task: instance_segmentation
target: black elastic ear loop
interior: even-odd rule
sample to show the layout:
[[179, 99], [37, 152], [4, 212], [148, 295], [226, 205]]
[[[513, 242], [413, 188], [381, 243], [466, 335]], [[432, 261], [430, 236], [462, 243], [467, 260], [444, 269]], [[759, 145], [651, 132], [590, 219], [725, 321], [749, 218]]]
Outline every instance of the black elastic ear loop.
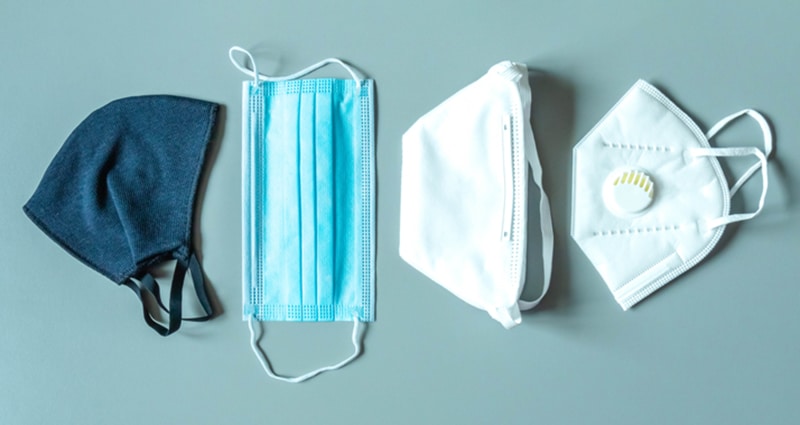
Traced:
[[197, 298], [206, 315], [192, 318], [188, 318], [182, 319], [187, 321], [200, 322], [210, 320], [214, 315], [213, 308], [207, 293], [205, 284], [204, 275], [196, 255], [192, 253], [189, 258], [188, 264], [190, 273], [192, 278]]
[[174, 272], [170, 290], [169, 311], [169, 334], [173, 333], [180, 328], [182, 319], [182, 293], [187, 267], [185, 263], [178, 259]]
[[158, 305], [163, 312], [169, 313], [168, 309], [163, 303], [160, 294], [160, 289], [158, 284], [152, 274], [146, 273], [140, 280], [141, 286], [143, 291], [150, 293], [155, 299]]
[[143, 314], [144, 319], [148, 326], [150, 327], [158, 333], [163, 336], [169, 335], [168, 329], [161, 325], [156, 321], [152, 317], [149, 312], [144, 301], [142, 294], [142, 290], [133, 280], [129, 279], [122, 283], [128, 287], [134, 292], [141, 302], [142, 306]]
[[[141, 288], [132, 279], [124, 282], [137, 296], [142, 303], [144, 319], [149, 326], [162, 336], [170, 335], [180, 328], [182, 320], [197, 322], [207, 321], [213, 317], [213, 309], [205, 287], [204, 275], [195, 254], [191, 253], [188, 262], [178, 260], [174, 271], [170, 293], [169, 308], [166, 307], [161, 299], [159, 285], [150, 273], [145, 274], [141, 279]], [[187, 269], [190, 271], [198, 300], [206, 315], [192, 318], [182, 318], [182, 292]], [[165, 328], [156, 321], [149, 312], [143, 299], [142, 292], [150, 293], [155, 299], [161, 309], [169, 314], [169, 328]]]

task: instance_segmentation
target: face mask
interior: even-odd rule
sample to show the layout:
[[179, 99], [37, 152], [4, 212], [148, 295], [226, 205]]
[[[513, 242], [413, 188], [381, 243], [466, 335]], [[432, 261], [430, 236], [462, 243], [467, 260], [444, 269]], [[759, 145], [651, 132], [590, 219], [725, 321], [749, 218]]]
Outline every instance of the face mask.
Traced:
[[[704, 135], [693, 121], [664, 95], [641, 79], [574, 148], [574, 156], [572, 236], [596, 268], [620, 305], [626, 310], [695, 265], [708, 255], [719, 240], [727, 224], [753, 218], [762, 210], [768, 186], [767, 161], [772, 149], [772, 136], [766, 120], [757, 112], [747, 109], [724, 118]], [[756, 120], [763, 132], [765, 152], [753, 147], [711, 148], [708, 141], [731, 121], [746, 115]], [[751, 213], [730, 214], [730, 198], [759, 169], [762, 177], [763, 188], [757, 210]], [[754, 156], [758, 160], [730, 188], [716, 157], [737, 157]]]
[[[252, 348], [269, 377], [289, 382], [301, 382], [327, 370], [338, 369], [356, 358], [360, 352], [359, 328], [361, 323], [374, 320], [374, 267], [373, 80], [361, 80], [350, 67], [337, 59], [328, 59], [287, 77], [268, 77], [258, 73], [251, 55], [244, 49], [233, 47], [229, 53], [233, 65], [254, 79], [243, 82], [243, 317], [249, 322]], [[276, 375], [257, 347], [253, 325], [253, 321], [353, 321], [353, 354], [342, 362], [293, 378]], [[339, 64], [351, 74], [353, 80], [298, 78], [330, 63]], [[240, 65], [233, 56], [236, 51], [245, 54], [253, 64], [252, 71]]]
[[[156, 95], [133, 97], [116, 100], [93, 112], [70, 135], [49, 166], [34, 194], [23, 208], [28, 217], [56, 242], [82, 262], [118, 284], [128, 286], [141, 299], [143, 294], [150, 294], [169, 316], [168, 328], [159, 324], [142, 302], [144, 320], [159, 334], [166, 336], [178, 330], [182, 320], [203, 321], [212, 317], [213, 311], [206, 292], [203, 275], [192, 245], [192, 215], [198, 183], [215, 122], [218, 105], [200, 100], [171, 96]], [[197, 296], [206, 315], [193, 318], [182, 318], [182, 290], [186, 271], [191, 274]], [[168, 260], [176, 260], [168, 308], [162, 303], [158, 284], [149, 270]]]
[[[419, 119], [403, 136], [400, 230], [400, 255], [409, 264], [466, 302], [484, 311], [508, 329], [521, 323], [520, 310], [532, 309], [548, 290], [552, 260], [553, 238], [549, 203], [541, 184], [542, 173], [529, 121], [531, 97], [526, 66], [506, 61], [494, 66], [481, 78], [458, 92]], [[544, 281], [542, 295], [535, 301], [519, 300], [525, 279], [528, 165], [541, 194], [540, 208]]]

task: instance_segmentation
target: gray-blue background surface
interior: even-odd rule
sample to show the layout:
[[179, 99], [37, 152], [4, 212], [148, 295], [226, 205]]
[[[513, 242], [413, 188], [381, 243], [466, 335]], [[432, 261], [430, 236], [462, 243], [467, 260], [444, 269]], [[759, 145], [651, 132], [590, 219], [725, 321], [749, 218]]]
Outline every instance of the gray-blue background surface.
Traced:
[[[229, 424], [278, 423], [359, 424], [365, 423], [546, 424], [796, 424], [800, 399], [799, 253], [800, 81], [800, 1], [348, 1], [21, 1], [1, 0], [0, 5], [0, 299], [0, 424]], [[295, 386], [267, 379], [248, 347], [248, 332], [240, 313], [240, 83], [245, 77], [228, 62], [226, 49], [235, 44], [256, 49], [262, 71], [284, 75], [330, 55], [350, 61], [377, 81], [377, 322], [366, 331], [364, 356], [346, 368]], [[29, 222], [20, 210], [69, 132], [92, 111], [116, 97], [156, 93], [177, 94], [215, 101], [225, 106], [197, 223], [205, 271], [225, 312], [209, 324], [188, 324], [176, 335], [164, 340], [143, 324], [135, 297], [72, 258]], [[571, 148], [639, 77], [647, 79], [665, 91], [705, 128], [729, 113], [749, 106], [763, 111], [775, 126], [776, 148], [765, 211], [756, 219], [730, 229], [711, 258], [624, 314], [586, 258], [569, 237]], [[414, 120], [504, 58], [522, 62], [539, 71], [533, 79], [533, 125], [553, 206], [557, 248], [553, 287], [543, 307], [525, 316], [522, 325], [508, 332], [484, 313], [463, 303], [401, 261], [397, 253], [401, 136]], [[262, 343], [279, 372], [296, 374], [348, 355], [350, 324], [269, 324]], [[743, 120], [716, 141], [721, 146], [760, 144], [757, 125]], [[756, 177], [734, 205], [741, 210], [754, 208], [761, 188]], [[540, 283], [536, 249], [531, 249], [529, 275], [531, 296]], [[742, 171], [751, 160], [730, 162], [729, 171]], [[347, 76], [330, 68], [315, 75]]]

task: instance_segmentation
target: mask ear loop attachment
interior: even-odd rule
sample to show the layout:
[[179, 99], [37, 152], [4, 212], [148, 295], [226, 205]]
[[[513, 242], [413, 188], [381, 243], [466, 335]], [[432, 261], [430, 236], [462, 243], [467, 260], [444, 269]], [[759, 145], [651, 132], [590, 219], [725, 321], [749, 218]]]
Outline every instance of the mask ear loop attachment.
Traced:
[[[235, 67], [245, 74], [249, 76], [253, 77], [255, 86], [261, 81], [275, 82], [280, 81], [293, 80], [299, 78], [330, 64], [337, 64], [345, 69], [356, 83], [356, 88], [359, 92], [361, 88], [361, 78], [354, 68], [337, 58], [326, 58], [308, 67], [287, 76], [274, 77], [265, 75], [258, 72], [255, 61], [251, 53], [245, 49], [238, 46], [234, 46], [229, 49], [229, 58]], [[249, 59], [253, 67], [251, 70], [242, 65], [233, 55], [237, 53], [242, 53]]]
[[289, 377], [276, 374], [273, 370], [269, 362], [266, 358], [262, 350], [258, 348], [254, 327], [255, 316], [251, 315], [248, 319], [248, 325], [250, 333], [250, 345], [252, 350], [258, 359], [263, 369], [269, 377], [285, 382], [292, 383], [299, 383], [312, 378], [324, 372], [339, 369], [353, 361], [361, 354], [362, 350], [361, 331], [362, 323], [356, 314], [353, 318], [353, 328], [351, 336], [351, 341], [355, 351], [347, 358], [336, 364], [320, 368], [296, 377]]
[[[192, 253], [187, 262], [178, 258], [174, 271], [172, 285], [170, 289], [169, 308], [165, 305], [160, 294], [160, 287], [151, 273], [147, 273], [138, 279], [131, 278], [122, 283], [133, 291], [142, 303], [143, 314], [145, 322], [154, 330], [162, 336], [168, 336], [179, 329], [182, 321], [202, 322], [211, 319], [214, 315], [213, 309], [205, 287], [205, 283], [202, 270], [195, 254]], [[182, 291], [187, 270], [189, 271], [194, 284], [195, 293], [200, 304], [206, 315], [194, 317], [182, 317]], [[147, 307], [143, 298], [144, 293], [150, 294], [155, 300], [159, 308], [169, 315], [169, 328], [159, 324], [153, 317]]]
[[[249, 76], [253, 77], [253, 84], [256, 85], [259, 83], [257, 65], [251, 53], [245, 49], [238, 46], [234, 46], [229, 49], [229, 58], [233, 65], [239, 70], [245, 74]], [[244, 54], [248, 58], [253, 69], [251, 70], [240, 64], [238, 60], [234, 57], [234, 53], [238, 53], [236, 52]]]
[[715, 124], [705, 136], [709, 139], [714, 137], [719, 131], [733, 120], [746, 115], [756, 120], [760, 127], [764, 138], [764, 151], [754, 147], [716, 148], [696, 148], [687, 150], [690, 156], [697, 157], [730, 157], [755, 156], [757, 160], [737, 181], [730, 190], [728, 195], [732, 198], [745, 182], [749, 180], [756, 171], [760, 169], [762, 178], [762, 191], [756, 211], [749, 213], [732, 214], [707, 221], [709, 229], [732, 223], [751, 219], [758, 215], [763, 209], [768, 188], [768, 166], [767, 161], [773, 150], [773, 138], [769, 125], [764, 116], [752, 109], [745, 109], [724, 118]]

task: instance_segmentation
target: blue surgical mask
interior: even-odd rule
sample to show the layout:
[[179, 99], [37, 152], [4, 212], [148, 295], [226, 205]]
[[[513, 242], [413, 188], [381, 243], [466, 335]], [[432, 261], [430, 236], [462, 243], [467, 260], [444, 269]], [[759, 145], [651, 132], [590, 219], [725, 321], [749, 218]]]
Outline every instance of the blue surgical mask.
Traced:
[[[235, 66], [253, 79], [243, 82], [243, 157], [242, 203], [243, 207], [243, 318], [248, 321], [251, 333], [251, 346], [269, 377], [289, 382], [301, 382], [327, 370], [336, 369], [355, 359], [361, 351], [360, 324], [374, 320], [374, 277], [373, 80], [361, 80], [351, 68], [338, 59], [327, 59], [287, 77], [268, 77], [258, 73], [250, 52], [234, 46], [228, 54]], [[353, 321], [353, 354], [338, 364], [322, 368], [297, 377], [284, 377], [274, 373], [256, 343], [253, 321]], [[354, 79], [297, 79], [332, 62], [343, 66]], [[246, 55], [253, 65], [253, 70], [245, 68], [233, 57], [237, 51]]]

